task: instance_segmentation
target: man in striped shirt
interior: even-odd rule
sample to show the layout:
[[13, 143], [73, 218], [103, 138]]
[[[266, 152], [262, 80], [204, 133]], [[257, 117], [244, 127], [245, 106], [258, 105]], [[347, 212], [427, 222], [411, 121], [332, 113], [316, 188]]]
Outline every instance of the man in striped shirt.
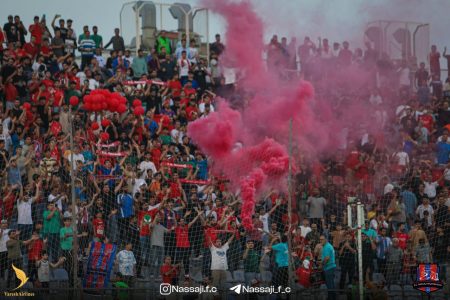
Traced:
[[85, 30], [84, 35], [84, 36], [81, 40], [79, 46], [79, 50], [81, 53], [82, 58], [81, 65], [81, 70], [85, 70], [83, 69], [90, 64], [90, 62], [94, 55], [96, 45], [94, 40], [91, 38], [89, 30]]

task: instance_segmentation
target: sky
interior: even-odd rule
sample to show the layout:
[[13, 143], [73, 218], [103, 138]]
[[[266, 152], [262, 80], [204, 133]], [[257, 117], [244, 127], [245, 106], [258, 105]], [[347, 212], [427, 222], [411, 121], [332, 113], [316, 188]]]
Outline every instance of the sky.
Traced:
[[[439, 51], [443, 51], [444, 46], [450, 46], [450, 39], [448, 15], [450, 8], [450, 0], [277, 0], [247, 0], [252, 2], [266, 25], [265, 38], [267, 42], [275, 32], [280, 36], [296, 37], [301, 41], [306, 34], [316, 41], [318, 37], [327, 37], [332, 41], [339, 41], [348, 40], [354, 47], [363, 45], [363, 32], [367, 22], [380, 19], [387, 20], [416, 21], [431, 24], [431, 44], [437, 44]], [[0, 22], [5, 23], [9, 14], [19, 14], [27, 26], [31, 23], [33, 16], [45, 14], [49, 26], [54, 14], [60, 14], [64, 19], [73, 18], [76, 33], [80, 33], [83, 25], [98, 25], [100, 34], [107, 40], [111, 37], [115, 27], [120, 27], [120, 11], [126, 0], [1, 0]], [[127, 43], [131, 38], [135, 25], [130, 4], [124, 9], [123, 18], [124, 37]], [[223, 33], [225, 29], [225, 24], [219, 16], [210, 13], [209, 24], [209, 35], [211, 41], [216, 33]], [[163, 11], [163, 24], [166, 29], [176, 29], [177, 22], [169, 16], [166, 7]], [[200, 1], [194, 0], [180, 0], [181, 3], [187, 3], [193, 6], [199, 6]], [[196, 22], [200, 24], [206, 24], [204, 17], [199, 17]], [[159, 12], [157, 7], [157, 27], [160, 23]], [[206, 35], [206, 31], [202, 25], [201, 34]], [[164, 0], [160, 3], [173, 3]]]

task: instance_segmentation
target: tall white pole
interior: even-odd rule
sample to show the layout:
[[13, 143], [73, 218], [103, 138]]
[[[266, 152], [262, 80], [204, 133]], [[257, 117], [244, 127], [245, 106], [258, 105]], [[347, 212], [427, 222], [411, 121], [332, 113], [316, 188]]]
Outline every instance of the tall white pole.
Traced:
[[207, 66], [209, 66], [210, 56], [210, 51], [209, 34], [209, 11], [210, 10], [206, 9], [206, 23], [207, 21], [206, 28], [206, 44], [207, 62]]
[[137, 1], [135, 8], [135, 21], [136, 37], [135, 39], [136, 43], [136, 47], [135, 51], [136, 55], [137, 56], [141, 43], [141, 39], [139, 31], [139, 16], [140, 10], [142, 5], [140, 5]]
[[78, 270], [78, 240], [77, 235], [78, 231], [77, 224], [76, 206], [75, 187], [74, 160], [74, 154], [73, 156], [74, 147], [73, 130], [72, 105], [69, 105], [69, 125], [70, 133], [69, 137], [70, 147], [70, 176], [71, 194], [72, 216], [73, 240], [72, 254], [73, 258], [72, 262], [73, 274], [73, 294], [77, 293], [78, 283], [78, 276], [77, 278]]
[[363, 268], [362, 259], [362, 227], [364, 223], [364, 214], [363, 205], [358, 200], [357, 207], [357, 221], [358, 225], [357, 230], [358, 255], [358, 261], [359, 283], [359, 300], [363, 300], [364, 294], [363, 288], [364, 284]]
[[190, 15], [192, 10], [190, 10], [187, 12], [185, 12], [183, 8], [182, 9], [185, 14], [185, 27], [186, 41], [186, 45], [190, 45], [190, 36], [189, 19], [189, 15]]

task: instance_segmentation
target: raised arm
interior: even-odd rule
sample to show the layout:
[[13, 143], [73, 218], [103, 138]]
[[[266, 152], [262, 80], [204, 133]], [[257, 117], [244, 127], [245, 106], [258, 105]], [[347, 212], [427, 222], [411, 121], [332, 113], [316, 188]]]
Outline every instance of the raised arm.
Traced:
[[200, 215], [199, 211], [197, 211], [197, 216], [188, 224], [188, 228], [189, 228], [199, 219]]
[[115, 193], [119, 192], [122, 187], [124, 182], [124, 178], [122, 177], [120, 182], [118, 186], [116, 187], [115, 187], [114, 191]]

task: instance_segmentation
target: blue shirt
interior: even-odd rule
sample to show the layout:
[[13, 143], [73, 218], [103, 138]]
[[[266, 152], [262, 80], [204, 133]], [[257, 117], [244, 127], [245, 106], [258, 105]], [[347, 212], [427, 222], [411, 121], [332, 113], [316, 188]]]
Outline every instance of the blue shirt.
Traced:
[[22, 185], [20, 171], [19, 167], [14, 167], [16, 168], [10, 167], [8, 171], [8, 183], [11, 185], [18, 184]]
[[[110, 176], [117, 175], [115, 176], [120, 175], [120, 167], [121, 166], [117, 165], [113, 168], [109, 169], [104, 166], [99, 166], [98, 169], [101, 175]], [[114, 188], [115, 184], [115, 180], [111, 179], [107, 182], [110, 188]]]
[[415, 194], [410, 191], [406, 190], [400, 193], [401, 196], [405, 205], [406, 215], [408, 216], [415, 215], [415, 212], [417, 204], [417, 199]]
[[438, 164], [447, 164], [449, 160], [450, 148], [450, 144], [448, 144], [445, 142], [438, 142], [436, 146], [437, 148], [437, 160]]
[[117, 202], [120, 208], [121, 217], [123, 218], [127, 218], [133, 215], [133, 197], [129, 194], [122, 194], [124, 193], [117, 195]]
[[328, 242], [324, 245], [324, 246], [322, 250], [322, 263], [326, 257], [330, 257], [329, 258], [327, 262], [323, 267], [323, 270], [326, 271], [331, 269], [336, 268], [335, 257], [335, 251], [332, 245]]
[[95, 41], [90, 38], [84, 38], [86, 39], [82, 39], [80, 43], [79, 48], [83, 50], [81, 53], [82, 56], [86, 56], [87, 57], [92, 56], [94, 55], [94, 51], [96, 46]]
[[273, 244], [272, 248], [275, 252], [275, 261], [278, 267], [286, 267], [289, 265], [288, 258], [288, 247], [287, 243], [279, 243], [274, 245]]
[[156, 121], [148, 119], [147, 117], [144, 122], [144, 125], [147, 126], [153, 136], [155, 134], [158, 128], [158, 123]]
[[207, 180], [208, 174], [207, 164], [207, 160], [203, 160], [199, 161], [196, 161], [196, 164], [199, 169], [198, 173], [197, 174], [197, 178], [203, 180]]
[[367, 229], [363, 228], [365, 229], [362, 229], [362, 232], [368, 236], [366, 237], [373, 238], [377, 238], [377, 234], [375, 230], [371, 228]]
[[[91, 151], [90, 150], [86, 150], [82, 152], [83, 157], [84, 157], [86, 163], [94, 161], [94, 157]], [[83, 167], [83, 170], [88, 170], [86, 171], [92, 172], [93, 170], [93, 164], [90, 164]]]

